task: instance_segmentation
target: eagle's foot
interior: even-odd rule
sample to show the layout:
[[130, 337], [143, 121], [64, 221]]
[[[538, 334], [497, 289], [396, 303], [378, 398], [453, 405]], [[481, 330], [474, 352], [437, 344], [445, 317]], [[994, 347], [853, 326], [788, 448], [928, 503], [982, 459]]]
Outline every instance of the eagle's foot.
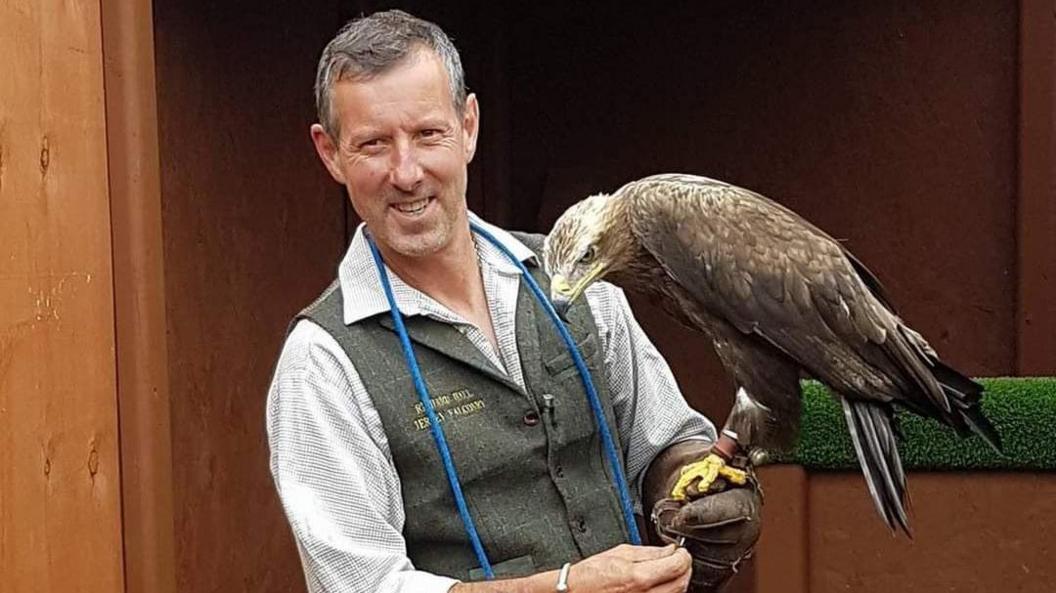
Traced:
[[747, 483], [749, 477], [745, 471], [727, 465], [724, 459], [713, 453], [701, 460], [684, 466], [681, 470], [680, 476], [672, 490], [671, 497], [676, 500], [686, 500], [688, 496], [687, 490], [697, 479], [696, 492], [705, 493], [717, 478], [722, 477], [728, 482], [735, 485], [743, 485]]
[[754, 447], [749, 449], [748, 457], [753, 466], [758, 467], [769, 464], [773, 461], [773, 456], [771, 452], [764, 449]]

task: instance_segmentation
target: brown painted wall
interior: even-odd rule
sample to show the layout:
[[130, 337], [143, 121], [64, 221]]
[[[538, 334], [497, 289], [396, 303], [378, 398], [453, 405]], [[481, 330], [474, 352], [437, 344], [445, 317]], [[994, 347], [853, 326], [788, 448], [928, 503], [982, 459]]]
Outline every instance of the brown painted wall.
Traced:
[[870, 499], [865, 494], [861, 478], [855, 474], [813, 474], [810, 479], [809, 499], [811, 568], [810, 575], [811, 593], [850, 591], [858, 593], [878, 593], [896, 590], [907, 593], [1016, 591], [1026, 593], [1049, 593], [1056, 581], [1056, 527], [1050, 519], [1056, 511], [1056, 474], [1043, 474], [983, 472], [978, 474], [936, 473], [912, 473], [909, 477], [914, 540], [893, 536], [875, 516]]
[[[680, 10], [653, 5], [601, 18], [584, 9], [548, 19], [541, 10], [517, 30], [515, 115], [517, 177], [529, 182], [515, 184], [515, 202], [532, 204], [532, 194], [544, 197], [516, 223], [546, 229], [566, 205], [592, 191], [613, 189], [623, 182], [654, 172], [686, 171], [720, 178], [770, 194], [842, 240], [880, 276], [905, 314], [955, 364], [976, 375], [1005, 374], [1013, 369], [1014, 196], [1016, 175], [1016, 6], [974, 2], [829, 3], [808, 8], [797, 2], [718, 5], [706, 10]], [[710, 378], [684, 374], [692, 391], [707, 392]], [[646, 315], [663, 342], [674, 331]], [[542, 36], [548, 44], [529, 43]]]
[[162, 0], [154, 3], [166, 299], [171, 407], [175, 525], [176, 579], [179, 591], [284, 591], [304, 588], [298, 560], [270, 478], [264, 428], [264, 400], [287, 321], [329, 283], [344, 242], [343, 202], [315, 158], [307, 133], [312, 114], [313, 63], [334, 29], [336, 13], [317, 3], [310, 10], [300, 2], [191, 2]]
[[792, 466], [773, 466], [760, 471], [767, 494], [764, 536], [760, 542], [757, 570], [758, 593], [883, 592], [894, 590], [913, 592], [952, 591], [964, 593], [995, 591], [1047, 592], [1052, 590], [1056, 537], [1049, 519], [1056, 504], [1056, 475], [1000, 472], [911, 472], [908, 476], [914, 539], [893, 535], [876, 515], [859, 473], [807, 473]]
[[98, 2], [72, 1], [63, 3], [0, 3], [0, 148], [0, 592], [81, 591], [88, 593], [119, 593], [123, 590], [120, 479], [115, 401], [114, 328], [101, 37]]
[[1052, 18], [1054, 3], [1050, 0], [1021, 0], [1019, 57], [1020, 61], [1019, 92], [1019, 199], [1017, 205], [1017, 247], [1019, 254], [1019, 283], [1017, 293], [1018, 314], [1017, 373], [1027, 375], [1056, 374], [1056, 19]]

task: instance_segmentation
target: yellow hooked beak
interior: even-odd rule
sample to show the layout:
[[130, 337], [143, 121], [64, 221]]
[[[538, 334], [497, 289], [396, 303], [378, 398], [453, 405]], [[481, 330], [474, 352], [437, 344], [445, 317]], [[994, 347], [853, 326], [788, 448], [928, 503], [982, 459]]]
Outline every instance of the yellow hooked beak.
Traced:
[[605, 267], [600, 263], [592, 267], [589, 272], [580, 279], [573, 287], [564, 276], [559, 274], [555, 275], [551, 278], [551, 300], [558, 313], [563, 317], [571, 305], [593, 281], [604, 272]]

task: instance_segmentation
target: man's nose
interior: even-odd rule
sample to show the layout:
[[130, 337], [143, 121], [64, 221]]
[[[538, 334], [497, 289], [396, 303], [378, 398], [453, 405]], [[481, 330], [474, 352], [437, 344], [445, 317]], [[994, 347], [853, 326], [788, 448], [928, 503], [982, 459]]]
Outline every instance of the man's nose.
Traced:
[[393, 162], [390, 169], [390, 184], [404, 192], [413, 192], [421, 181], [423, 177], [423, 170], [415, 149], [411, 144], [398, 147], [393, 154]]

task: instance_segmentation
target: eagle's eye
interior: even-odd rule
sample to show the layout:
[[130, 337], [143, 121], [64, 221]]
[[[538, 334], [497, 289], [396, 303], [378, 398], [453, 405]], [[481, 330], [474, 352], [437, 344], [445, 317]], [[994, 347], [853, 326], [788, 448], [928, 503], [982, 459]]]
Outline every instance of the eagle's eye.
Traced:
[[594, 259], [596, 255], [596, 248], [594, 245], [590, 245], [581, 257], [579, 261], [580, 263], [587, 264], [591, 263]]

